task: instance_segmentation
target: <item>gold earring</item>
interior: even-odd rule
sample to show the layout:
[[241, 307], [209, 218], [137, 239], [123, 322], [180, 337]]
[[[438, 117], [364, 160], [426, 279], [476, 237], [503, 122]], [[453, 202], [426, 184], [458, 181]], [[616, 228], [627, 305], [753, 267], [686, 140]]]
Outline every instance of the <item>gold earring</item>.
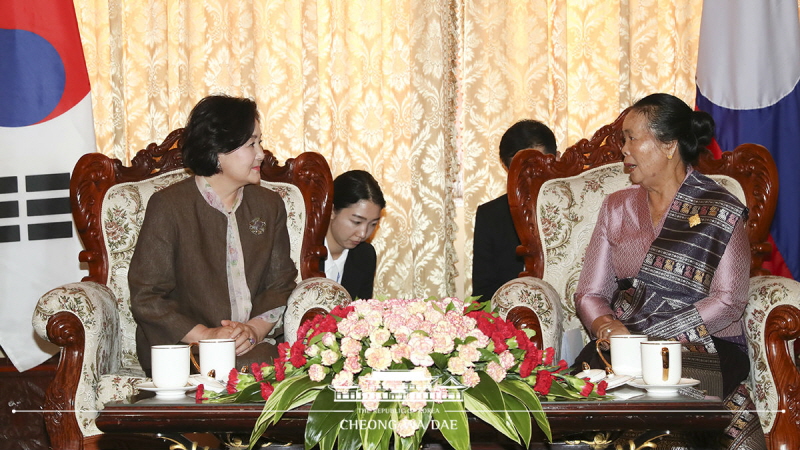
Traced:
[[672, 153], [668, 155], [667, 158], [669, 160], [673, 159], [673, 155]]

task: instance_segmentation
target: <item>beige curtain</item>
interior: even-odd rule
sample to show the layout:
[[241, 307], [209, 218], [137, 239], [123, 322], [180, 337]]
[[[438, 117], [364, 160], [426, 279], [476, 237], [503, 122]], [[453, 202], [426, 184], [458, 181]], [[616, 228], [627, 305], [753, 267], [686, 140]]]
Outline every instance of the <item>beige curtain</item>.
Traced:
[[[505, 174], [495, 152], [503, 130], [520, 118], [538, 118], [553, 127], [562, 149], [613, 119], [631, 100], [654, 91], [672, 92], [693, 104], [695, 64], [701, 2], [615, 0], [576, 2], [561, 0], [430, 0], [426, 1], [398, 0], [74, 0], [91, 81], [98, 150], [127, 162], [141, 148], [183, 125], [193, 104], [208, 93], [225, 93], [256, 98], [262, 115], [262, 130], [267, 145], [281, 161], [305, 151], [318, 151], [327, 158], [334, 174], [357, 168], [373, 172], [387, 196], [388, 208], [373, 241], [379, 255], [375, 295], [402, 296], [456, 295], [471, 290], [472, 231], [476, 206], [505, 192]], [[458, 224], [456, 210], [462, 199], [464, 209]]]
[[463, 53], [460, 79], [463, 106], [460, 110], [459, 127], [463, 153], [462, 164], [464, 213], [466, 231], [464, 292], [471, 293], [472, 230], [477, 206], [506, 192], [506, 173], [498, 157], [498, 145], [503, 132], [518, 120], [528, 118], [540, 120], [552, 128], [557, 138], [559, 150], [591, 136], [598, 128], [614, 120], [621, 111], [637, 99], [654, 92], [670, 92], [693, 105], [695, 93], [694, 80], [702, 2], [674, 0], [597, 0], [582, 2], [558, 0], [496, 1], [466, 2], [463, 8]]

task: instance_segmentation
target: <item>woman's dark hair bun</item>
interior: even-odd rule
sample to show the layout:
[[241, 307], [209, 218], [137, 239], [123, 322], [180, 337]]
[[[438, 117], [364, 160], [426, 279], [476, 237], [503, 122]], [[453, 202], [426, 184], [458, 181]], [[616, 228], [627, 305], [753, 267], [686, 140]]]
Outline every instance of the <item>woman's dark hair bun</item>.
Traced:
[[670, 94], [662, 93], [654, 93], [636, 102], [631, 109], [644, 114], [652, 131], [657, 139], [663, 142], [677, 141], [681, 158], [686, 164], [693, 165], [697, 163], [699, 156], [712, 141], [715, 131], [715, 124], [713, 118], [706, 112], [692, 110], [684, 101]]
[[711, 115], [703, 111], [693, 111], [691, 122], [692, 131], [696, 137], [698, 146], [704, 148], [710, 144], [715, 134], [715, 124]]

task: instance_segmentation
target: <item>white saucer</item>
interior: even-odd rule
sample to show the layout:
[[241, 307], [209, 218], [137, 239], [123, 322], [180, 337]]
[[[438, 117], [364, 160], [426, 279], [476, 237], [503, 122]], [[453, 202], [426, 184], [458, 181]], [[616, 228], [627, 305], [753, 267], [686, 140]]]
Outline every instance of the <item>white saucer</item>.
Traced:
[[692, 378], [681, 378], [678, 384], [665, 386], [653, 385], [644, 384], [642, 377], [636, 377], [629, 381], [627, 384], [633, 387], [646, 390], [650, 395], [657, 396], [671, 396], [678, 395], [678, 389], [694, 386], [700, 383], [700, 381]]
[[196, 386], [188, 385], [181, 388], [159, 388], [154, 385], [153, 382], [143, 382], [135, 386], [139, 389], [147, 391], [155, 392], [157, 398], [172, 399], [181, 398], [185, 396], [188, 391], [196, 389]]
[[622, 375], [614, 374], [608, 376], [604, 379], [607, 384], [606, 390], [611, 389], [627, 384], [634, 378], [629, 375]]
[[618, 374], [606, 375], [606, 371], [599, 369], [589, 369], [575, 374], [576, 377], [584, 379], [588, 378], [590, 383], [598, 383], [603, 380], [606, 381], [607, 385], [606, 389], [612, 389], [623, 385], [632, 379], [633, 377], [629, 375], [616, 375]]

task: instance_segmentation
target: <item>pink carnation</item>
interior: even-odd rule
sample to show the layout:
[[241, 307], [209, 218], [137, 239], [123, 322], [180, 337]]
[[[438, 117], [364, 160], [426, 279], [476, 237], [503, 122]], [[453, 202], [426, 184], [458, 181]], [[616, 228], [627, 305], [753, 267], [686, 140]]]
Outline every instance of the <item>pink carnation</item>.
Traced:
[[371, 346], [381, 346], [388, 341], [392, 334], [385, 328], [377, 328], [370, 333], [370, 338]]
[[445, 354], [452, 352], [454, 348], [454, 341], [450, 335], [443, 333], [435, 333], [432, 337], [435, 352]]
[[333, 346], [336, 341], [335, 333], [331, 332], [325, 332], [323, 336], [321, 341], [324, 346], [329, 347]]
[[499, 364], [493, 361], [490, 361], [486, 368], [486, 373], [494, 380], [499, 383], [505, 378], [507, 373], [505, 369]]
[[427, 405], [428, 401], [425, 392], [415, 391], [407, 393], [405, 400], [401, 403], [406, 406], [413, 412], [421, 411]]
[[341, 345], [341, 351], [343, 355], [347, 357], [360, 355], [359, 354], [362, 348], [361, 342], [355, 339], [348, 337], [343, 337]]
[[411, 349], [409, 345], [403, 343], [399, 343], [391, 346], [390, 349], [391, 355], [393, 362], [398, 363], [402, 362], [402, 359], [409, 359], [410, 357]]
[[478, 385], [480, 381], [479, 375], [475, 372], [473, 368], [468, 368], [462, 376], [462, 382], [465, 386], [469, 387], [473, 387]]
[[508, 370], [515, 365], [516, 361], [514, 355], [509, 351], [505, 351], [499, 355], [500, 365], [504, 368], [502, 369]]
[[376, 370], [383, 370], [388, 369], [392, 361], [391, 353], [388, 347], [380, 347], [378, 348], [372, 347], [367, 349], [365, 353], [366, 361], [368, 366]]
[[327, 366], [331, 366], [339, 360], [340, 356], [338, 353], [330, 349], [325, 349], [321, 354], [321, 361], [323, 365]]
[[357, 356], [350, 356], [346, 358], [344, 365], [344, 369], [354, 374], [358, 373], [362, 370], [362, 366], [360, 362], [360, 358]]
[[468, 345], [462, 344], [458, 346], [458, 353], [460, 357], [467, 361], [474, 363], [480, 359], [480, 353], [474, 344], [470, 344]]
[[333, 387], [337, 392], [344, 393], [348, 392], [349, 388], [353, 386], [353, 373], [349, 372], [344, 369], [335, 375], [331, 383]]
[[409, 437], [413, 435], [416, 431], [418, 427], [418, 423], [416, 421], [406, 418], [404, 418], [396, 422], [394, 429], [395, 433], [402, 437]]
[[325, 377], [326, 373], [324, 367], [319, 364], [312, 364], [309, 369], [309, 378], [313, 381], [322, 381]]
[[456, 375], [460, 375], [464, 374], [467, 369], [469, 363], [465, 360], [459, 356], [454, 356], [449, 359], [448, 362], [447, 368], [449, 372]]
[[378, 390], [380, 387], [380, 382], [374, 379], [371, 373], [370, 374], [362, 375], [358, 380], [358, 384], [363, 394], [379, 391]]

